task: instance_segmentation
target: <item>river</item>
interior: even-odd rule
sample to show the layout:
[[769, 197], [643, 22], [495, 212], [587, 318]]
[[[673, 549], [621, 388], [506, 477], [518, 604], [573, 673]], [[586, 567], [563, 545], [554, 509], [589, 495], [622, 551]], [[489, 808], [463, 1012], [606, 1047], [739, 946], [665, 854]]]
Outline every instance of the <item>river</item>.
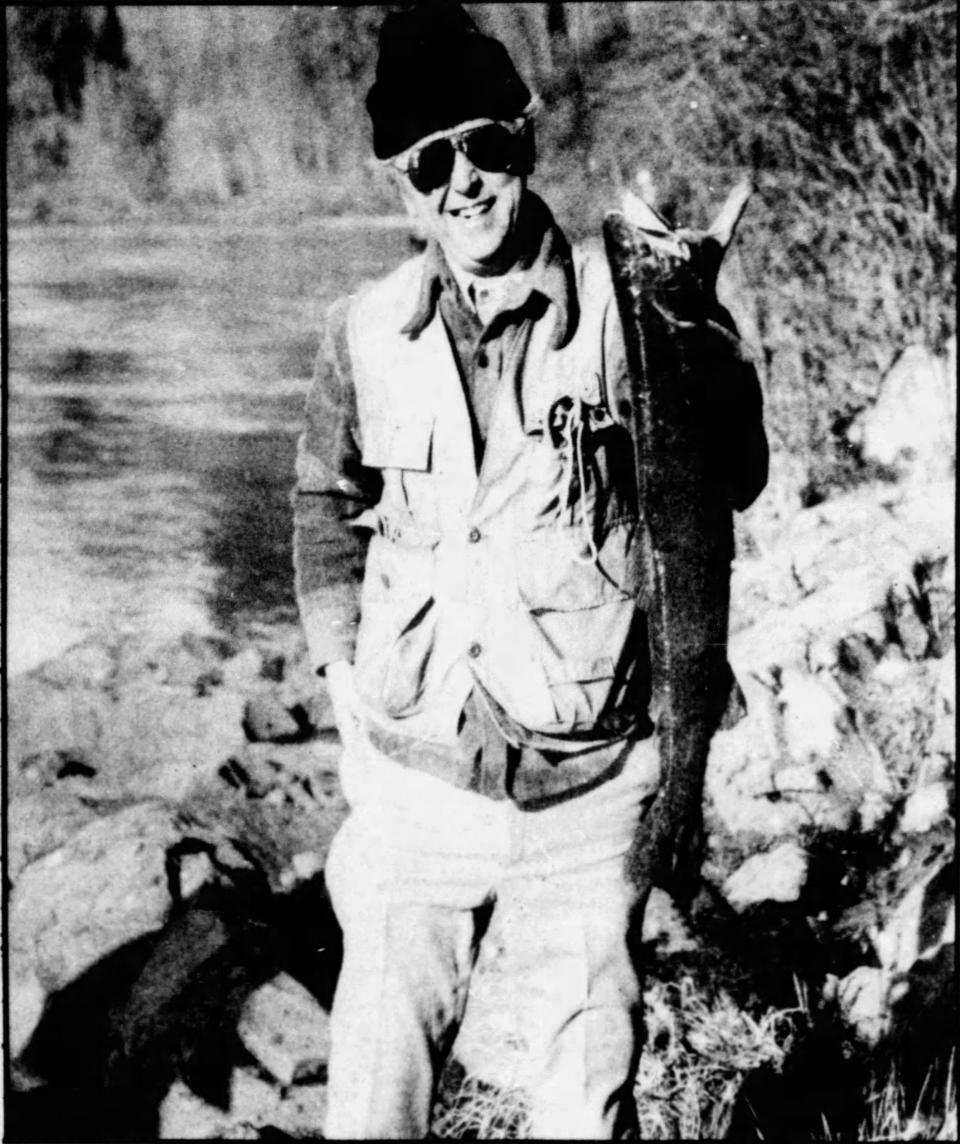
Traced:
[[296, 616], [292, 587], [290, 491], [296, 440], [325, 304], [395, 264], [411, 250], [407, 231], [397, 223], [336, 220], [293, 221], [288, 224], [59, 226], [11, 225], [9, 232], [7, 667], [10, 674], [27, 669], [84, 638], [247, 630]]

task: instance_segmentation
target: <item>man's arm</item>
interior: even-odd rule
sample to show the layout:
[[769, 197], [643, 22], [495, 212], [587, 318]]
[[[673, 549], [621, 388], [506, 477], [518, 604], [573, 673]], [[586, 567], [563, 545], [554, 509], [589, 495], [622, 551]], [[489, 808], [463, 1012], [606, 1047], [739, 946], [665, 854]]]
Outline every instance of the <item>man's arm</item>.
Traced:
[[368, 534], [354, 525], [361, 513], [375, 504], [381, 492], [381, 474], [362, 465], [356, 397], [347, 343], [346, 322], [349, 299], [341, 299], [328, 312], [312, 385], [306, 404], [306, 426], [299, 440], [296, 465], [297, 481], [293, 494], [295, 590], [313, 668], [322, 674], [330, 663], [353, 660], [360, 611], [359, 598]]

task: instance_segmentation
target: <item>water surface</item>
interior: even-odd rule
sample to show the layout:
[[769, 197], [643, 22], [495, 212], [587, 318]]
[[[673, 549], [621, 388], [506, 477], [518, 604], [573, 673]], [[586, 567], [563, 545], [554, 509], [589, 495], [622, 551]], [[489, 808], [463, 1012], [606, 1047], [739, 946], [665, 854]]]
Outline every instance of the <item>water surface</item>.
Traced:
[[240, 630], [294, 616], [289, 499], [296, 439], [323, 312], [333, 298], [394, 265], [411, 250], [404, 228], [329, 220], [249, 227], [205, 225], [21, 226], [9, 230], [8, 522], [8, 666], [11, 673], [29, 667], [88, 635], [179, 633], [186, 628]]

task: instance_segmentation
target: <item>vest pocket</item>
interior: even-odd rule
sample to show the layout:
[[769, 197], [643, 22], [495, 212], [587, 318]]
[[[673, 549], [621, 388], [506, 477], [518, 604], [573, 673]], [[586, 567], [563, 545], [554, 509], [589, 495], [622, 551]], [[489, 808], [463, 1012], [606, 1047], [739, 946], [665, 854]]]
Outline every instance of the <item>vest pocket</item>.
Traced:
[[581, 526], [549, 526], [537, 530], [522, 541], [518, 548], [518, 585], [520, 598], [532, 614], [558, 611], [563, 612], [596, 607], [607, 601], [636, 597], [640, 583], [639, 554], [636, 550], [638, 526], [632, 522], [622, 522], [611, 527], [599, 548], [595, 560], [586, 544]]
[[365, 466], [381, 469], [392, 468], [423, 472], [430, 470], [432, 440], [434, 424], [433, 419], [416, 420], [405, 417], [397, 420], [381, 417], [368, 417], [362, 426], [362, 458]]
[[433, 579], [433, 550], [428, 547], [401, 546], [375, 534], [370, 543], [361, 598], [361, 615], [355, 659], [359, 687], [365, 698], [392, 718], [410, 716], [422, 710], [436, 639], [435, 602], [430, 589]]
[[383, 417], [373, 417], [364, 422], [362, 453], [363, 465], [381, 470], [384, 479], [380, 507], [384, 519], [406, 521], [405, 527], [411, 532], [418, 528], [435, 528], [437, 516], [432, 457], [434, 422], [430, 420], [395, 420]]
[[636, 611], [637, 572], [633, 548], [635, 524], [619, 524], [610, 531], [600, 547], [596, 561], [578, 550], [583, 538], [579, 528], [552, 528], [540, 530], [521, 544], [518, 583], [520, 598], [527, 610], [535, 644], [554, 709], [554, 723], [547, 730], [561, 734], [594, 727], [609, 703]]

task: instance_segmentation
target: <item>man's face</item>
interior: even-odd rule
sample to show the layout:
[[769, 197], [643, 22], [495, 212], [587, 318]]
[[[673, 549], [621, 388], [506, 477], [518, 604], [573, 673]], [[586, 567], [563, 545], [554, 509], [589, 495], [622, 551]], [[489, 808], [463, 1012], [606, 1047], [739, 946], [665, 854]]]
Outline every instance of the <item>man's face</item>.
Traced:
[[485, 276], [505, 273], [517, 261], [517, 222], [526, 180], [524, 176], [507, 172], [489, 172], [479, 169], [459, 149], [455, 153], [453, 169], [448, 183], [426, 194], [419, 193], [404, 174], [400, 176], [401, 194], [408, 213], [425, 235], [437, 239], [448, 261], [473, 274]]

